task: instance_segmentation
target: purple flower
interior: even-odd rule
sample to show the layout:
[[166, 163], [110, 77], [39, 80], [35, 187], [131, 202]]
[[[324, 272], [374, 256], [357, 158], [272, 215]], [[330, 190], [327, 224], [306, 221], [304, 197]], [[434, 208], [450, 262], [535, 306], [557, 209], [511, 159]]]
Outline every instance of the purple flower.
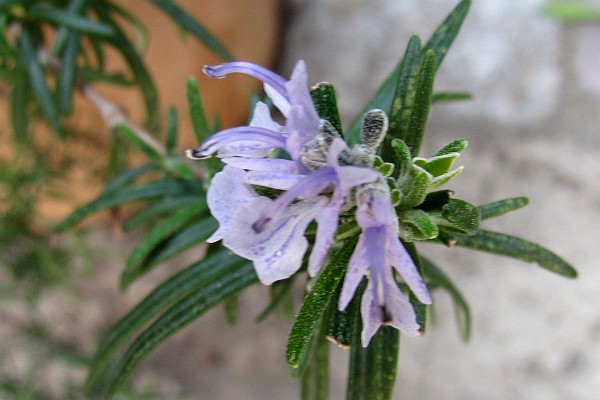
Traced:
[[205, 158], [216, 152], [221, 159], [233, 156], [248, 157], [265, 157], [273, 148], [280, 148], [287, 151], [293, 160], [298, 160], [304, 144], [316, 134], [321, 123], [308, 90], [307, 75], [306, 67], [303, 61], [299, 61], [296, 66], [289, 81], [282, 77], [260, 66], [245, 62], [234, 62], [222, 64], [218, 66], [205, 66], [204, 71], [208, 76], [221, 78], [231, 73], [243, 73], [263, 80], [265, 91], [287, 120], [284, 128], [280, 126], [271, 119], [267, 106], [262, 103], [258, 103], [255, 109], [252, 123], [247, 127], [242, 127], [225, 130], [205, 140], [198, 149], [190, 151], [188, 155], [193, 158]]
[[[340, 210], [352, 187], [375, 181], [380, 176], [375, 171], [365, 168], [353, 166], [340, 166], [338, 160], [340, 153], [347, 148], [342, 139], [336, 139], [330, 146], [327, 156], [326, 165], [305, 175], [279, 173], [275, 172], [246, 172], [246, 181], [266, 187], [276, 188], [287, 187], [286, 191], [273, 201], [263, 196], [260, 201], [250, 202], [236, 213], [223, 239], [223, 244], [237, 254], [253, 261], [260, 280], [266, 284], [289, 277], [301, 267], [304, 254], [308, 246], [304, 233], [309, 223], [315, 218], [318, 224], [316, 239], [309, 261], [308, 271], [312, 277], [318, 272], [332, 242], [337, 229]], [[245, 165], [252, 170], [253, 165]]]
[[407, 297], [401, 292], [395, 279], [392, 268], [396, 270], [403, 280], [422, 303], [431, 305], [431, 299], [427, 289], [412, 259], [398, 238], [397, 218], [386, 191], [387, 187], [379, 184], [365, 185], [357, 196], [358, 207], [356, 217], [358, 224], [363, 230], [349, 263], [338, 305], [340, 310], [344, 310], [352, 299], [364, 275], [369, 277], [368, 284], [361, 303], [361, 313], [363, 322], [362, 343], [365, 348], [380, 326], [384, 324], [392, 326], [411, 336], [419, 335], [420, 326], [417, 324], [414, 310]]

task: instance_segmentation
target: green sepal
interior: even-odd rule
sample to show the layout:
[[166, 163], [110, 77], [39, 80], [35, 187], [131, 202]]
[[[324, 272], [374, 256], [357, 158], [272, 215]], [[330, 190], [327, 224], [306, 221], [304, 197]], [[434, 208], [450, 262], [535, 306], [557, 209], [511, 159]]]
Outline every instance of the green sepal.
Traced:
[[399, 213], [400, 231], [400, 235], [403, 240], [410, 242], [417, 240], [427, 240], [436, 238], [439, 232], [438, 227], [431, 217], [424, 211], [417, 209], [411, 209]]
[[470, 236], [454, 235], [455, 245], [475, 250], [506, 256], [528, 262], [536, 263], [540, 266], [550, 271], [569, 278], [577, 278], [577, 273], [576, 269], [559, 256], [547, 249], [539, 245], [514, 236], [480, 229], [475, 236]]
[[398, 208], [402, 210], [405, 209], [410, 209], [419, 205], [424, 201], [429, 190], [432, 185], [432, 179], [431, 175], [419, 167], [413, 165], [407, 176], [401, 177], [397, 183], [398, 188], [402, 194], [402, 196]]
[[437, 266], [425, 257], [422, 257], [421, 260], [425, 275], [426, 275], [431, 286], [436, 286], [441, 288], [448, 292], [452, 298], [454, 304], [456, 321], [459, 332], [463, 341], [467, 342], [470, 339], [472, 326], [470, 307], [462, 294], [446, 274]]
[[509, 212], [517, 210], [526, 206], [529, 202], [528, 198], [524, 197], [516, 197], [498, 201], [483, 205], [479, 206], [478, 208], [480, 215], [480, 220], [482, 221], [488, 219], [494, 218], [505, 214]]
[[343, 133], [340, 116], [339, 114], [334, 86], [329, 83], [324, 82], [316, 85], [310, 91], [311, 97], [320, 118], [326, 120], [331, 123], [334, 128], [341, 134]]
[[357, 241], [359, 237], [355, 236], [345, 240], [344, 245], [331, 257], [329, 262], [322, 270], [314, 282], [311, 289], [306, 295], [297, 317], [292, 327], [288, 340], [286, 354], [288, 364], [293, 368], [300, 371], [305, 367], [308, 354], [322, 317], [332, 301], [335, 301], [334, 296], [337, 288], [340, 284]]
[[439, 212], [430, 212], [429, 214], [433, 220], [440, 228], [452, 233], [457, 233], [465, 235], [475, 235], [479, 228], [480, 216], [477, 208], [464, 200], [456, 199], [450, 199], [447, 204], [444, 205]]

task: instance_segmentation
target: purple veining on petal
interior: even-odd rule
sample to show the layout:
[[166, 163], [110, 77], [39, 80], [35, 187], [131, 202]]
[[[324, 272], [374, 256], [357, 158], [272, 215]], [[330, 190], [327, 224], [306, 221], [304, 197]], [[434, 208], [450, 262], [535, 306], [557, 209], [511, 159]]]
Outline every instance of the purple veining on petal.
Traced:
[[285, 87], [286, 80], [279, 75], [263, 67], [252, 63], [240, 61], [236, 61], [214, 66], [204, 66], [203, 71], [207, 76], [217, 78], [222, 78], [231, 73], [242, 73], [256, 78], [264, 82], [283, 95], [287, 94]]
[[304, 232], [309, 223], [327, 202], [326, 198], [321, 196], [300, 201], [286, 208], [282, 214], [262, 231], [257, 234], [252, 227], [258, 215], [263, 213], [272, 208], [273, 201], [266, 198], [261, 198], [247, 207], [242, 207], [231, 228], [224, 239], [224, 245], [240, 256], [252, 260], [260, 280], [266, 284], [270, 284], [277, 280], [284, 279], [290, 276], [300, 268], [308, 243], [304, 236]]

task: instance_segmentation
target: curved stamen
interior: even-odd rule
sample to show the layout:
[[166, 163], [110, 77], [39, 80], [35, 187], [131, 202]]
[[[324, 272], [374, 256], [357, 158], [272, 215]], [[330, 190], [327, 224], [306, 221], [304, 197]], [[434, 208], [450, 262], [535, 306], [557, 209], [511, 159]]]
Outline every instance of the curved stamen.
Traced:
[[224, 78], [227, 74], [234, 73], [241, 73], [252, 76], [262, 81], [266, 84], [270, 86], [287, 99], [289, 100], [286, 88], [285, 87], [286, 80], [279, 75], [265, 68], [249, 62], [236, 61], [214, 66], [205, 65], [202, 70], [207, 76], [217, 78]]
[[281, 212], [297, 198], [307, 198], [315, 196], [336, 180], [336, 176], [335, 169], [330, 167], [324, 167], [314, 172], [307, 176], [290, 189], [277, 198], [273, 203], [273, 207], [269, 209], [269, 215], [262, 215], [253, 225], [253, 229], [258, 233], [262, 232], [269, 221], [276, 218]]
[[190, 150], [186, 152], [187, 156], [193, 159], [201, 159], [206, 158], [226, 145], [237, 142], [244, 142], [253, 141], [266, 144], [273, 147], [285, 148], [285, 139], [281, 134], [263, 128], [255, 127], [245, 127], [237, 127], [224, 130], [206, 139], [199, 148]]

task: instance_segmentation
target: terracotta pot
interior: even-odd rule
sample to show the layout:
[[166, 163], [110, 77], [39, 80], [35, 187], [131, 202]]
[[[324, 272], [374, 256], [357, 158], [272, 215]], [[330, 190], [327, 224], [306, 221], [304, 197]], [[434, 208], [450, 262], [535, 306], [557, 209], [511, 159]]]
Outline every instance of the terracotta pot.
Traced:
[[[185, 91], [186, 80], [191, 75], [196, 76], [200, 86], [203, 100], [208, 116], [219, 113], [222, 127], [241, 124], [247, 116], [249, 96], [252, 90], [261, 88], [256, 80], [237, 74], [222, 80], [210, 80], [204, 77], [201, 71], [204, 64], [220, 64], [221, 60], [190, 35], [183, 35], [170, 19], [155, 8], [146, 3], [120, 0], [121, 5], [135, 14], [147, 27], [149, 40], [145, 59], [159, 91], [163, 125], [166, 121], [166, 108], [171, 105], [177, 107], [180, 123], [180, 136], [179, 149], [183, 149], [197, 146], [188, 115]], [[67, 123], [75, 133], [64, 142], [59, 141], [41, 124], [37, 124], [32, 132], [37, 142], [50, 152], [53, 163], [67, 165], [64, 176], [56, 177], [53, 183], [61, 198], [46, 196], [40, 199], [39, 210], [44, 218], [56, 221], [71, 212], [73, 208], [95, 197], [102, 188], [104, 172], [107, 164], [110, 134], [100, 116], [81, 96], [76, 96], [74, 114]], [[247, 1], [237, 0], [178, 0], [178, 4], [205, 25], [228, 49], [236, 59], [245, 60], [268, 66], [273, 62], [277, 42], [278, 13], [276, 0]], [[122, 107], [133, 121], [142, 122], [144, 118], [143, 104], [139, 90], [110, 87], [106, 85], [96, 85], [96, 89], [107, 98]], [[127, 71], [126, 67], [115, 51], [114, 56], [108, 56], [107, 62], [111, 71]], [[9, 133], [8, 124], [5, 124], [4, 135]]]

